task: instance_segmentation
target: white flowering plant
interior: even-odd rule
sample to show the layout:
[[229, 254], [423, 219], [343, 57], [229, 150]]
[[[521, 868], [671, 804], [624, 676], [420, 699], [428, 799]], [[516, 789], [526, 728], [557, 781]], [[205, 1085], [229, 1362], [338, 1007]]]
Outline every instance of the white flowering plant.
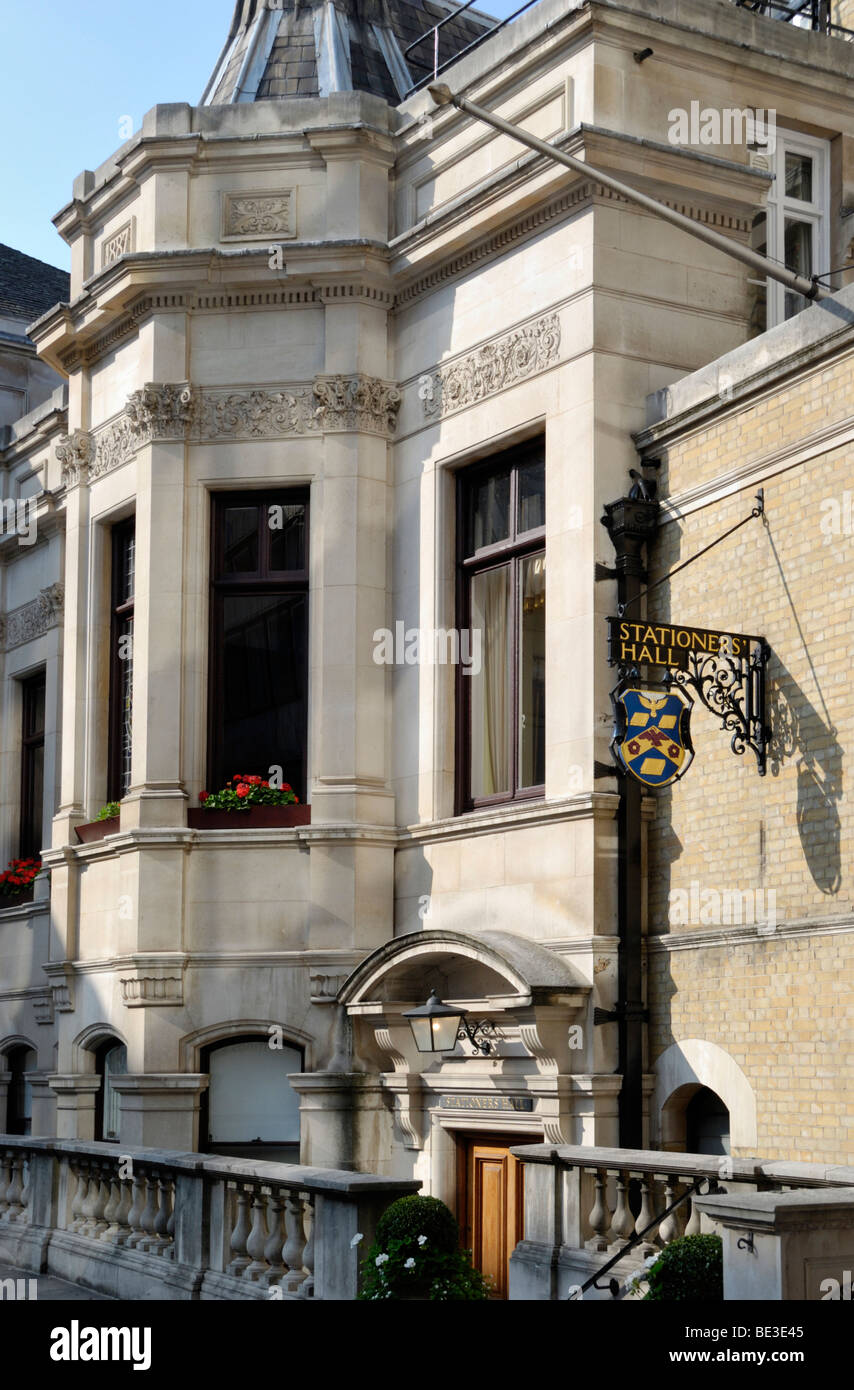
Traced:
[[486, 1300], [490, 1293], [489, 1283], [471, 1264], [470, 1252], [459, 1249], [458, 1225], [449, 1209], [435, 1198], [414, 1196], [400, 1199], [391, 1205], [378, 1223], [376, 1240], [362, 1261], [362, 1286], [359, 1296], [363, 1301], [421, 1299], [433, 1301]]

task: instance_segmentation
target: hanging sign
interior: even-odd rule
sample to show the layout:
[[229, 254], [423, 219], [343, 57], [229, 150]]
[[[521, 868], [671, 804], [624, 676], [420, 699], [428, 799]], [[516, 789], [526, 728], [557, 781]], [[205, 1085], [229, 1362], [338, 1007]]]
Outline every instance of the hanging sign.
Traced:
[[[627, 617], [608, 617], [608, 661], [620, 668], [620, 681], [611, 694], [615, 717], [615, 731], [611, 749], [618, 766], [649, 787], [665, 786], [683, 776], [694, 757], [690, 739], [690, 715], [694, 704], [685, 691], [690, 690], [731, 735], [731, 748], [737, 755], [752, 749], [760, 775], [765, 773], [769, 730], [765, 721], [765, 677], [769, 648], [763, 637]], [[661, 685], [644, 680], [640, 673], [643, 666], [666, 668]]]
[[690, 718], [693, 702], [680, 690], [651, 686], [628, 685], [617, 687], [612, 694], [616, 728], [612, 746], [615, 756], [624, 769], [646, 786], [663, 787], [676, 780], [686, 772], [694, 756], [690, 735]]
[[608, 618], [609, 663], [613, 665], [634, 666], [645, 664], [688, 671], [690, 656], [729, 656], [737, 659], [749, 656], [751, 644], [759, 642], [760, 638], [739, 634], [625, 618]]

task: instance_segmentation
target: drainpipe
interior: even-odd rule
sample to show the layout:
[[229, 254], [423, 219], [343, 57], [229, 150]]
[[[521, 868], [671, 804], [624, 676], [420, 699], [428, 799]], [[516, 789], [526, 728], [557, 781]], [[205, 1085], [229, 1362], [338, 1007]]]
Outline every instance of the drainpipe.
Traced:
[[[618, 1025], [618, 1071], [622, 1078], [619, 1102], [619, 1143], [621, 1148], [643, 1149], [643, 1030], [647, 1015], [643, 1002], [642, 929], [641, 805], [644, 788], [633, 776], [620, 772], [620, 800], [618, 814], [618, 999], [614, 1011], [597, 1010], [599, 1022], [616, 1021]], [[606, 577], [616, 577], [620, 605], [635, 599], [646, 581], [643, 548], [655, 535], [658, 525], [659, 503], [651, 498], [627, 496], [605, 506], [603, 521], [616, 551], [616, 569]], [[654, 490], [648, 482], [645, 489]]]

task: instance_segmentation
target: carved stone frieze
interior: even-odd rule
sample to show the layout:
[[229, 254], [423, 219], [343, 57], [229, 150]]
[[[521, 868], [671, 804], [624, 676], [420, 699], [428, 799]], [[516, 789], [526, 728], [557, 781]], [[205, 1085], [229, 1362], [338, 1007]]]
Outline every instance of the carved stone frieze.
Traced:
[[321, 428], [328, 431], [353, 430], [388, 436], [394, 433], [402, 396], [394, 384], [360, 374], [351, 376], [325, 376], [316, 378], [313, 391], [318, 404], [316, 415]]
[[5, 615], [0, 616], [0, 648], [8, 651], [36, 639], [61, 622], [64, 598], [64, 585], [58, 582], [41, 590], [36, 598]]
[[198, 427], [198, 434], [201, 439], [212, 440], [231, 437], [238, 438], [272, 437], [303, 433], [317, 428], [314, 398], [309, 387], [285, 391], [255, 390], [223, 393], [205, 392], [202, 396]]
[[87, 479], [91, 481], [126, 463], [142, 445], [157, 441], [215, 442], [232, 439], [277, 438], [327, 431], [354, 430], [388, 437], [394, 432], [401, 396], [394, 384], [363, 375], [317, 377], [313, 386], [219, 390], [203, 390], [188, 383], [148, 383], [129, 397], [122, 415], [92, 433], [80, 430], [63, 439], [57, 447], [64, 485], [71, 486]]
[[439, 418], [491, 396], [549, 367], [557, 360], [561, 341], [560, 319], [557, 313], [546, 315], [527, 326], [505, 335], [448, 365], [421, 377], [417, 386], [426, 418]]

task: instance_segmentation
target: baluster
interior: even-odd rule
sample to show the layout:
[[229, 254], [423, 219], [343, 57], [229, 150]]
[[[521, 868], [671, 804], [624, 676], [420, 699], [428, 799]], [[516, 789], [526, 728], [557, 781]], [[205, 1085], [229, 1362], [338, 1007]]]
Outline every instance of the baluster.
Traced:
[[92, 1229], [91, 1233], [94, 1239], [100, 1239], [107, 1229], [108, 1223], [104, 1218], [105, 1211], [109, 1197], [109, 1187], [107, 1179], [108, 1165], [105, 1163], [98, 1166]]
[[26, 1153], [22, 1155], [22, 1176], [23, 1184], [21, 1196], [21, 1209], [18, 1215], [18, 1222], [24, 1224], [28, 1224], [29, 1220], [30, 1176], [30, 1170], [31, 1156]]
[[275, 1191], [271, 1191], [268, 1208], [269, 1213], [267, 1222], [269, 1234], [263, 1254], [267, 1267], [267, 1271], [260, 1281], [266, 1285], [279, 1282], [286, 1272], [282, 1256], [284, 1240], [284, 1232], [282, 1219], [283, 1203], [282, 1195]]
[[689, 1199], [691, 1208], [690, 1217], [685, 1227], [684, 1233], [686, 1236], [700, 1234], [701, 1230], [701, 1219], [700, 1212], [696, 1204], [695, 1197], [693, 1196]]
[[115, 1217], [116, 1231], [113, 1237], [113, 1243], [117, 1245], [125, 1245], [130, 1234], [130, 1226], [129, 1219], [132, 1203], [132, 1181], [127, 1178], [119, 1179], [120, 1201]]
[[6, 1191], [7, 1209], [5, 1215], [6, 1220], [10, 1222], [17, 1222], [21, 1208], [21, 1196], [23, 1188], [22, 1179], [22, 1162], [18, 1152], [11, 1152], [11, 1179]]
[[603, 1169], [596, 1169], [595, 1174], [595, 1200], [589, 1216], [589, 1222], [594, 1234], [593, 1238], [586, 1243], [588, 1248], [595, 1250], [604, 1251], [609, 1247], [606, 1237], [611, 1223], [610, 1213], [605, 1198], [605, 1191], [607, 1179], [607, 1172]]
[[[679, 1217], [679, 1208], [672, 1212], [660, 1223], [659, 1236], [665, 1245], [678, 1238], [681, 1233], [681, 1227]], [[676, 1200], [679, 1194], [679, 1182], [677, 1177], [667, 1175], [665, 1179], [665, 1207], [669, 1205]]]
[[230, 1240], [230, 1247], [233, 1253], [233, 1257], [226, 1269], [228, 1273], [239, 1276], [251, 1264], [246, 1252], [248, 1239], [250, 1230], [247, 1215], [248, 1196], [245, 1188], [238, 1184], [236, 1191], [236, 1198], [237, 1218]]
[[135, 1248], [144, 1236], [142, 1224], [142, 1215], [145, 1203], [147, 1185], [145, 1176], [140, 1170], [135, 1169], [132, 1184], [133, 1199], [131, 1208], [128, 1215], [128, 1223], [131, 1233], [126, 1237], [125, 1244], [128, 1248]]
[[[653, 1175], [646, 1173], [641, 1177], [641, 1207], [637, 1222], [637, 1231], [643, 1231], [651, 1224], [654, 1218], [655, 1185]], [[641, 1251], [646, 1256], [655, 1252], [657, 1248], [655, 1244], [657, 1227], [653, 1226], [642, 1240]]]
[[163, 1252], [165, 1258], [174, 1260], [176, 1256], [175, 1235], [177, 1190], [177, 1185], [174, 1175], [169, 1176], [169, 1213], [167, 1223], [166, 1232], [168, 1243]]
[[301, 1194], [304, 1201], [305, 1223], [308, 1233], [308, 1238], [303, 1255], [303, 1268], [307, 1274], [299, 1290], [300, 1296], [308, 1298], [314, 1296], [314, 1257], [315, 1235], [315, 1215], [314, 1198], [309, 1194]]
[[246, 1247], [252, 1261], [244, 1270], [244, 1278], [255, 1280], [268, 1271], [264, 1256], [268, 1235], [265, 1218], [265, 1202], [259, 1187], [253, 1195], [251, 1228]]
[[304, 1252], [306, 1243], [302, 1203], [298, 1194], [287, 1190], [285, 1205], [285, 1221], [286, 1239], [282, 1254], [288, 1272], [281, 1284], [287, 1292], [296, 1292], [306, 1277], [303, 1268]]
[[612, 1224], [612, 1228], [617, 1240], [613, 1243], [622, 1243], [630, 1238], [635, 1232], [635, 1219], [631, 1212], [628, 1201], [628, 1192], [629, 1176], [626, 1170], [618, 1171], [616, 1182], [616, 1205]]
[[83, 1219], [82, 1209], [88, 1183], [86, 1175], [86, 1168], [83, 1162], [79, 1160], [70, 1165], [70, 1170], [75, 1180], [75, 1187], [70, 1209], [70, 1230], [79, 1232]]
[[152, 1244], [151, 1248], [154, 1253], [163, 1254], [169, 1244], [167, 1232], [171, 1209], [171, 1195], [172, 1177], [170, 1173], [160, 1177], [158, 1181], [159, 1199], [154, 1224], [154, 1229], [156, 1240]]
[[144, 1234], [137, 1244], [136, 1248], [145, 1252], [150, 1251], [155, 1243], [156, 1239], [154, 1226], [157, 1212], [157, 1196], [158, 1186], [156, 1173], [148, 1174], [146, 1203], [140, 1219], [140, 1223]]
[[90, 1161], [87, 1165], [87, 1190], [81, 1206], [81, 1214], [82, 1218], [79, 1233], [87, 1237], [91, 1235], [94, 1221], [94, 1213], [99, 1187], [97, 1164]]
[[117, 1176], [111, 1174], [109, 1180], [109, 1197], [104, 1207], [103, 1218], [107, 1224], [99, 1239], [105, 1242], [114, 1243], [118, 1231], [117, 1216], [120, 1204], [121, 1192], [120, 1183]]
[[11, 1182], [11, 1151], [4, 1151], [0, 1160], [0, 1220], [7, 1210], [6, 1192]]

